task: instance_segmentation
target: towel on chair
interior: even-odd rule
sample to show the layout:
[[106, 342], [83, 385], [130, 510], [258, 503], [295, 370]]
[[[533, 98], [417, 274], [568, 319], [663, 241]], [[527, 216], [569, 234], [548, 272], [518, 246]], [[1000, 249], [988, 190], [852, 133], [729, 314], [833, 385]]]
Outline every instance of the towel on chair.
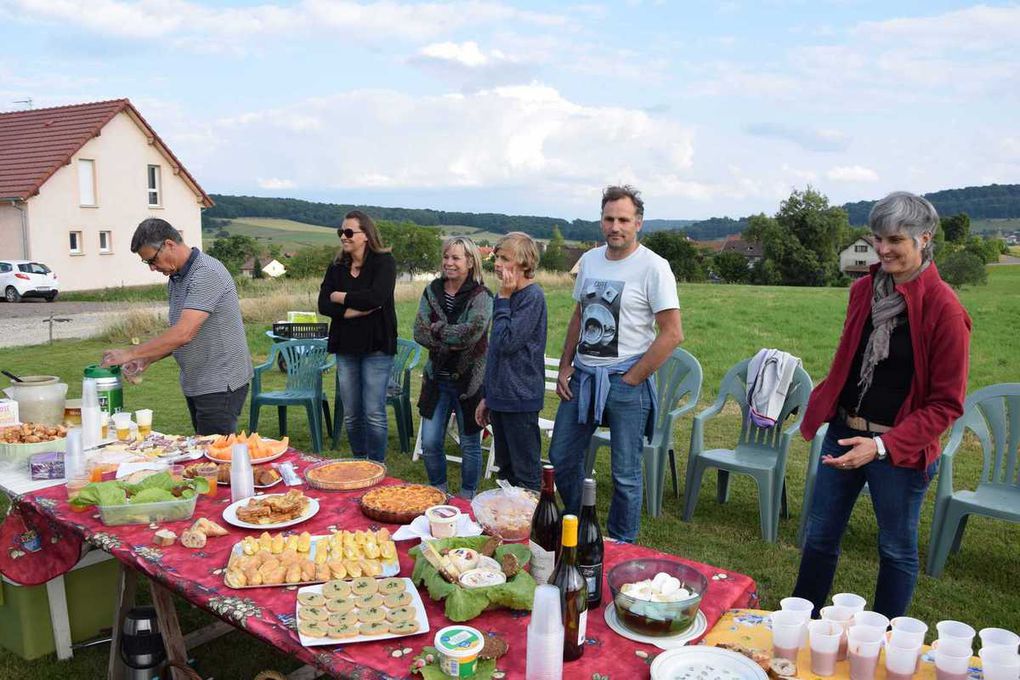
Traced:
[[796, 367], [802, 362], [799, 358], [778, 349], [761, 349], [750, 361], [747, 372], [747, 397], [749, 408], [749, 418], [757, 427], [773, 428], [781, 414]]

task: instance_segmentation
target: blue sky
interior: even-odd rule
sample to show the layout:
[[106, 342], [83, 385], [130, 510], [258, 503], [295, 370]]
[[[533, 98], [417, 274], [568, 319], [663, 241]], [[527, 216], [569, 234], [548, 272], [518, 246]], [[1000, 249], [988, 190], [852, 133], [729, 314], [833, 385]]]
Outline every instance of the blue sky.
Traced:
[[812, 184], [836, 202], [875, 198], [898, 188], [920, 192], [1020, 179], [1020, 4], [798, 0], [695, 2], [654, 1], [554, 3], [475, 0], [421, 3], [404, 1], [0, 0], [0, 110], [15, 110], [29, 96], [37, 107], [129, 97], [207, 190], [352, 203], [595, 218], [601, 186], [628, 181], [644, 191], [648, 218], [699, 218], [773, 211], [790, 190]]

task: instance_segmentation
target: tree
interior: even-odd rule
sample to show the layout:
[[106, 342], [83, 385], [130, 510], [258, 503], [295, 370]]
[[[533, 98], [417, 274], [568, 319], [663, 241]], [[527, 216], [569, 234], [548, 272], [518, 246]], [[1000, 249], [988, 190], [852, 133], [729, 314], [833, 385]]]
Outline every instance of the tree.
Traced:
[[260, 253], [260, 248], [254, 238], [243, 235], [232, 235], [225, 239], [216, 239], [206, 251], [209, 255], [221, 261], [229, 272], [236, 277], [246, 259], [250, 257], [255, 257]]
[[261, 279], [265, 278], [265, 274], [262, 267], [261, 260], [261, 256], [256, 255], [253, 259], [253, 264], [252, 279]]
[[[802, 192], [794, 190], [788, 198], [780, 204], [780, 208], [775, 217], [775, 221], [799, 241], [800, 245], [813, 253], [818, 263], [827, 274], [838, 270], [838, 247], [844, 242], [851, 232], [846, 210], [830, 205], [826, 196], [809, 186]], [[823, 280], [814, 285], [823, 285], [827, 281]]]
[[954, 243], [960, 243], [966, 240], [969, 235], [970, 225], [970, 219], [967, 213], [962, 212], [951, 216], [941, 218], [940, 225], [945, 235], [945, 240]]
[[563, 251], [565, 241], [558, 227], [553, 227], [552, 233], [552, 237], [541, 257], [539, 265], [541, 269], [549, 271], [566, 271], [565, 255]]
[[713, 271], [727, 283], [739, 283], [747, 281], [750, 276], [750, 272], [747, 259], [738, 252], [729, 251], [719, 253], [714, 257], [713, 264]]
[[310, 246], [299, 250], [287, 262], [287, 277], [292, 278], [322, 278], [331, 261], [335, 258], [338, 251], [337, 246]]
[[961, 288], [965, 285], [984, 285], [987, 281], [987, 271], [983, 260], [973, 253], [963, 250], [948, 254], [943, 264], [939, 267], [942, 278], [955, 288]]
[[412, 274], [437, 271], [440, 265], [442, 240], [437, 229], [425, 227], [406, 221], [397, 223], [380, 219], [377, 223], [383, 243], [390, 248], [396, 262], [398, 273], [407, 273]]
[[668, 261], [675, 277], [679, 280], [691, 282], [706, 280], [706, 273], [701, 261], [701, 256], [693, 244], [687, 240], [682, 232], [674, 231], [658, 231], [643, 238], [641, 243]]

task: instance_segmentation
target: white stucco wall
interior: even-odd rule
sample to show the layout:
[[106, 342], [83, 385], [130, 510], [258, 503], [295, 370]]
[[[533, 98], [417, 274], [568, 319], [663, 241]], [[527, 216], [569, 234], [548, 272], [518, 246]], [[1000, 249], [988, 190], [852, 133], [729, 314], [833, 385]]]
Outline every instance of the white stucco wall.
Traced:
[[[863, 239], [859, 239], [839, 253], [839, 266], [841, 271], [846, 271], [847, 267], [855, 266], [857, 261], [863, 260], [868, 267], [879, 260], [875, 249]], [[867, 252], [855, 252], [855, 246], [867, 246]]]
[[22, 230], [22, 215], [20, 210], [10, 205], [0, 205], [0, 258], [7, 259], [25, 259], [25, 252], [23, 247]]
[[[201, 205], [198, 197], [179, 176], [175, 175], [168, 161], [147, 138], [127, 113], [120, 113], [106, 125], [99, 136], [92, 139], [44, 184], [37, 195], [27, 200], [31, 259], [45, 263], [58, 274], [62, 290], [78, 290], [160, 283], [167, 279], [161, 274], [149, 271], [130, 250], [131, 238], [138, 223], [149, 217], [163, 218], [182, 232], [186, 243], [201, 247]], [[96, 207], [79, 206], [78, 159], [94, 159]], [[161, 208], [148, 207], [147, 168], [149, 164], [161, 166]], [[82, 255], [71, 255], [69, 245], [70, 231], [82, 231]], [[99, 231], [111, 231], [111, 252], [103, 255], [99, 252]]]

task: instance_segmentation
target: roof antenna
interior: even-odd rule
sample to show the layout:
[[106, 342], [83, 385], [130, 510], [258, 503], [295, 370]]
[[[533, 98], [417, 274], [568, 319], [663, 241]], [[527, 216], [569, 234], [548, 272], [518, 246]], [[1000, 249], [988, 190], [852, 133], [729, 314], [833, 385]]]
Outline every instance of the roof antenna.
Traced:
[[21, 100], [15, 100], [11, 103], [18, 104], [26, 104], [28, 110], [33, 109], [33, 101], [31, 97]]

